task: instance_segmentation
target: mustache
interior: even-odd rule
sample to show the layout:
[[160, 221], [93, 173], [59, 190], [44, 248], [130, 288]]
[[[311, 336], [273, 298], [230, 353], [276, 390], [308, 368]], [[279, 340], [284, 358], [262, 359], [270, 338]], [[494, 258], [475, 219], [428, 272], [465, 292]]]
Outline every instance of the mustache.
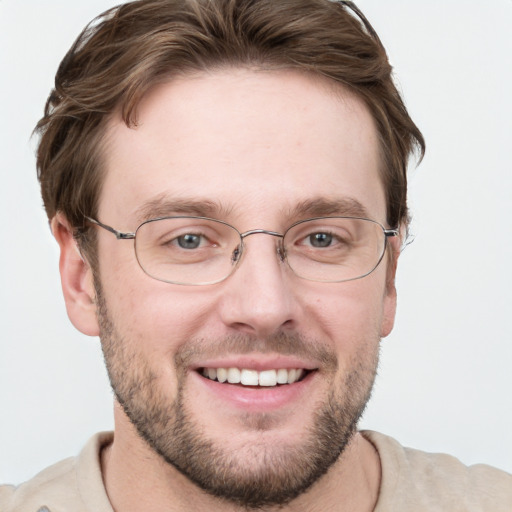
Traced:
[[333, 371], [337, 369], [338, 363], [335, 352], [323, 343], [296, 333], [289, 333], [279, 332], [264, 338], [258, 337], [248, 334], [235, 334], [213, 340], [204, 338], [191, 340], [180, 347], [174, 357], [176, 369], [183, 369], [190, 366], [197, 360], [201, 358], [214, 358], [235, 355], [247, 355], [253, 353], [276, 353], [280, 355], [293, 355], [317, 362], [319, 366], [328, 371]]

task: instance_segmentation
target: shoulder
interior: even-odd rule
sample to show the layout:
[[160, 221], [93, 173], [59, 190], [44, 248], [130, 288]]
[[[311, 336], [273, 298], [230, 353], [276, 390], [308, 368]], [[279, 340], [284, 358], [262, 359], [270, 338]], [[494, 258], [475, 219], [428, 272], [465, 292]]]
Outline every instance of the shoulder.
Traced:
[[25, 510], [33, 512], [37, 512], [41, 507], [46, 506], [57, 499], [59, 502], [76, 494], [77, 483], [76, 480], [76, 458], [71, 458], [62, 461], [45, 469], [30, 480], [16, 487], [12, 486], [4, 486], [0, 487], [0, 508], [1, 512], [24, 512]]
[[0, 486], [0, 512], [37, 512], [46, 508], [51, 512], [62, 510], [72, 510], [76, 512], [84, 512], [92, 510], [99, 512], [112, 512], [102, 481], [99, 454], [102, 446], [108, 442], [113, 436], [108, 433], [94, 435], [86, 445], [79, 456], [66, 459], [45, 469], [28, 481], [16, 486]]
[[376, 512], [388, 510], [442, 511], [459, 512], [512, 512], [512, 475], [492, 467], [481, 464], [467, 467], [452, 455], [428, 453], [404, 447], [391, 438], [375, 432], [365, 431], [362, 435], [373, 444], [379, 453], [382, 469], [381, 489]]

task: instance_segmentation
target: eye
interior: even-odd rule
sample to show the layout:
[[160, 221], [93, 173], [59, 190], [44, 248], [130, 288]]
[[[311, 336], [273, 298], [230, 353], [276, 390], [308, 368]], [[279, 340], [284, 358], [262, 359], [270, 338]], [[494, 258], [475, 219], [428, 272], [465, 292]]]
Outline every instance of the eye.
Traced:
[[333, 243], [333, 237], [330, 233], [320, 232], [309, 235], [308, 240], [312, 247], [321, 248], [328, 247]]
[[176, 237], [176, 242], [181, 248], [186, 249], [195, 249], [200, 247], [203, 237], [200, 235], [189, 233]]

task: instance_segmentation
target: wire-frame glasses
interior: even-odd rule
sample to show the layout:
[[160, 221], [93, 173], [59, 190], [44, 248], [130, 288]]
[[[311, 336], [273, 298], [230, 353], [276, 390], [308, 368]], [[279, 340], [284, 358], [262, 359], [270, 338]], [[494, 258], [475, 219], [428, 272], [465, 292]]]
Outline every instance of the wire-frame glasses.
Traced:
[[242, 261], [247, 237], [256, 234], [266, 234], [277, 238], [276, 251], [278, 257], [298, 276], [307, 280], [322, 282], [343, 282], [365, 277], [376, 269], [385, 254], [388, 237], [398, 235], [398, 229], [387, 229], [372, 219], [353, 217], [319, 217], [296, 222], [282, 233], [261, 229], [255, 229], [241, 233], [233, 226], [223, 221], [204, 217], [188, 216], [173, 216], [150, 219], [139, 225], [135, 232], [121, 232], [90, 217], [86, 217], [90, 222], [112, 233], [120, 240], [133, 239], [137, 261], [144, 272], [156, 280], [179, 285], [208, 285], [221, 282], [232, 274]]

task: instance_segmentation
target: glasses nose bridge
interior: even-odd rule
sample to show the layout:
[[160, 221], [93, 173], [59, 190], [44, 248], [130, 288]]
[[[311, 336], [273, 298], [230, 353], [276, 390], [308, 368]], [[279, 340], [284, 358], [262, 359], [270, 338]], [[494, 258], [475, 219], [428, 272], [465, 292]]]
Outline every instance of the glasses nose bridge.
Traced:
[[258, 234], [265, 234], [283, 239], [284, 238], [284, 234], [283, 234], [273, 231], [261, 229], [253, 229], [240, 234], [240, 236], [242, 240], [251, 235]]
[[284, 262], [285, 257], [283, 245], [284, 235], [285, 234], [269, 230], [261, 229], [253, 229], [239, 234], [243, 244], [246, 237], [257, 234], [264, 234], [281, 239], [277, 249], [278, 257]]

